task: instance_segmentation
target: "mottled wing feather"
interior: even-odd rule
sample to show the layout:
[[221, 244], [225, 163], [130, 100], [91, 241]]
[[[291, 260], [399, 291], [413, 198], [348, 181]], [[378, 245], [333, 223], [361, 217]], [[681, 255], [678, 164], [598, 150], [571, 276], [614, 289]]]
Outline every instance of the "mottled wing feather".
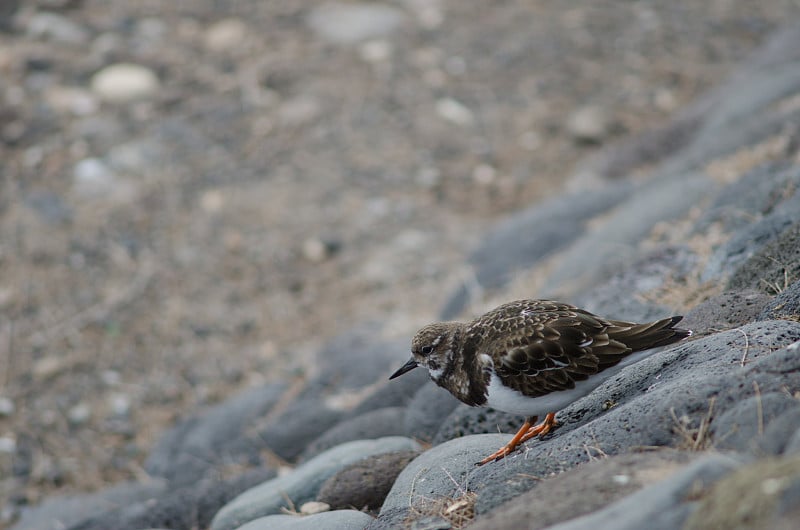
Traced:
[[567, 304], [545, 301], [521, 301], [507, 304], [481, 318], [481, 326], [486, 330], [486, 322], [490, 322], [495, 331], [494, 336], [499, 338], [486, 346], [493, 351], [503, 351], [507, 353], [494, 368], [504, 384], [525, 394], [534, 397], [556, 391], [574, 388], [575, 382], [587, 379], [591, 375], [616, 364], [632, 350], [618, 341], [610, 339], [606, 331], [611, 324], [591, 314]]

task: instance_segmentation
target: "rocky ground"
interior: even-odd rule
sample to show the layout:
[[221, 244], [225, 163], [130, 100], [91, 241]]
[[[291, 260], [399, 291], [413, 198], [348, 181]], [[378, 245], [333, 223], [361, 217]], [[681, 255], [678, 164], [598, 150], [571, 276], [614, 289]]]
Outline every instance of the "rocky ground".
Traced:
[[[800, 42], [797, 2], [569, 2], [420, 2], [323, 4], [291, 2], [111, 2], [39, 0], [0, 13], [0, 407], [0, 527], [41, 528], [428, 528], [548, 526], [602, 527], [604, 521], [639, 529], [645, 520], [660, 527], [797, 526], [800, 310], [800, 160], [798, 153]], [[461, 406], [417, 372], [388, 383], [386, 376], [407, 358], [409, 335], [429, 319], [468, 317], [500, 302], [524, 296], [554, 296], [616, 318], [647, 319], [680, 311], [696, 337], [633, 366], [559, 414], [560, 430], [504, 461], [475, 469], [472, 463], [510, 437], [520, 418]]]

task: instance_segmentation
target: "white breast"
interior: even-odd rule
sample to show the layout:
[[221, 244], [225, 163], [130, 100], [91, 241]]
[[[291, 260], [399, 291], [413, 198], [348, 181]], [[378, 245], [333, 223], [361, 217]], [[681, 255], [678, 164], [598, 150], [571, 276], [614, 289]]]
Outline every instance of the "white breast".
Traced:
[[503, 385], [498, 376], [492, 370], [490, 382], [487, 388], [487, 400], [486, 405], [497, 410], [520, 415], [541, 417], [550, 412], [556, 412], [564, 408], [573, 402], [588, 394], [606, 380], [615, 375], [626, 366], [634, 363], [652, 354], [658, 350], [647, 350], [631, 355], [621, 363], [589, 378], [588, 380], [576, 382], [574, 389], [555, 392], [538, 397], [533, 398], [525, 396], [519, 392]]

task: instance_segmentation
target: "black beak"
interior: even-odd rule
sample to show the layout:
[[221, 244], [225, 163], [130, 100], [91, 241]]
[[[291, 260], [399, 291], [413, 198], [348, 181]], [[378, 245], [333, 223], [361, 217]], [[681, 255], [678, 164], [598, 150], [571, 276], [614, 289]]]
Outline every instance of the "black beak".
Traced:
[[392, 375], [390, 376], [390, 380], [400, 376], [410, 371], [418, 366], [417, 361], [412, 358], [399, 369]]

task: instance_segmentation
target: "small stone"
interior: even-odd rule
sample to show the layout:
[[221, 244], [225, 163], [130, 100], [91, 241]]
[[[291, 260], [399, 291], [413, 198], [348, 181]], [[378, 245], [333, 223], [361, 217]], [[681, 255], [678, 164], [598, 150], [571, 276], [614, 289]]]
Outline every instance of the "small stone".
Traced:
[[309, 96], [299, 96], [283, 103], [278, 110], [278, 115], [281, 125], [289, 127], [299, 127], [313, 122], [319, 115], [321, 111], [320, 103], [316, 99]]
[[120, 394], [112, 394], [109, 401], [111, 413], [116, 417], [126, 417], [130, 414], [131, 404], [130, 397], [125, 394], [118, 393]]
[[303, 244], [303, 256], [309, 261], [313, 263], [320, 263], [329, 257], [329, 251], [327, 245], [323, 241], [315, 237], [313, 237], [306, 240]]
[[385, 40], [370, 40], [361, 45], [359, 49], [359, 54], [364, 61], [371, 63], [377, 63], [386, 61], [391, 56], [392, 50], [391, 44]]
[[9, 398], [4, 396], [0, 396], [0, 417], [10, 417], [15, 411], [15, 405], [13, 401]]
[[104, 384], [108, 386], [114, 386], [118, 385], [121, 381], [121, 376], [119, 372], [115, 370], [106, 370], [101, 373], [101, 379]]
[[218, 52], [223, 52], [232, 50], [241, 45], [246, 36], [248, 29], [246, 24], [238, 18], [228, 18], [218, 21], [209, 27], [204, 37], [204, 46], [211, 51]]
[[70, 409], [67, 414], [67, 418], [70, 424], [76, 426], [85, 424], [91, 418], [91, 410], [88, 404], [84, 403], [79, 403]]
[[152, 70], [141, 65], [129, 63], [118, 63], [103, 68], [92, 76], [90, 84], [91, 90], [103, 100], [112, 103], [124, 103], [148, 98], [158, 90], [160, 85], [158, 78]]
[[313, 515], [313, 514], [325, 512], [330, 510], [330, 505], [326, 503], [317, 501], [310, 501], [303, 504], [300, 508], [300, 513], [307, 515]]
[[604, 139], [611, 127], [611, 118], [607, 112], [602, 108], [598, 106], [585, 106], [574, 112], [567, 120], [567, 129], [576, 141], [587, 143], [598, 143]]
[[427, 188], [432, 188], [440, 184], [441, 180], [441, 173], [436, 167], [422, 167], [416, 175], [415, 179], [417, 183]]
[[30, 17], [26, 30], [28, 35], [34, 38], [44, 40], [65, 44], [82, 44], [88, 42], [90, 36], [87, 30], [68, 18], [55, 13], [47, 12], [39, 12]]
[[496, 169], [493, 167], [486, 164], [481, 164], [476, 166], [473, 172], [472, 176], [474, 181], [478, 184], [486, 186], [491, 184], [495, 181], [496, 177]]
[[13, 437], [4, 436], [0, 438], [0, 454], [14, 454], [16, 451], [16, 441]]
[[542, 142], [540, 135], [534, 131], [525, 131], [518, 139], [518, 145], [527, 151], [533, 151], [537, 149], [541, 146]]
[[312, 10], [307, 20], [309, 26], [319, 37], [336, 44], [352, 44], [375, 38], [384, 37], [398, 29], [406, 21], [403, 12], [396, 8], [378, 3], [328, 3], [317, 7]]
[[118, 179], [111, 169], [101, 160], [96, 158], [87, 158], [77, 163], [74, 169], [74, 190], [76, 194], [85, 197], [94, 197], [108, 195], [112, 193], [116, 187]]
[[471, 110], [456, 100], [449, 98], [442, 98], [436, 102], [436, 112], [444, 119], [457, 125], [466, 126], [471, 125], [474, 121], [474, 116]]
[[46, 380], [58, 374], [66, 369], [70, 365], [65, 358], [61, 357], [50, 356], [41, 359], [35, 362], [33, 366], [32, 371], [34, 378], [38, 380]]

